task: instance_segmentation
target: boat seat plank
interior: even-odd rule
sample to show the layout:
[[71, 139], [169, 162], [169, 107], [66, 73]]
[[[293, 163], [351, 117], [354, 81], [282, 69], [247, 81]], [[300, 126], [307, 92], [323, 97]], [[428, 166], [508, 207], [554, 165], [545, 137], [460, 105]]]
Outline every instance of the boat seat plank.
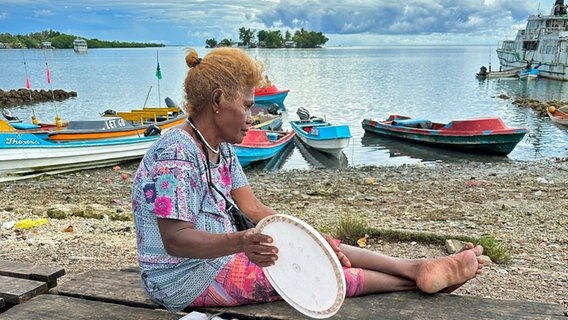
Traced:
[[154, 112], [134, 112], [131, 111], [127, 112], [117, 112], [117, 115], [128, 121], [139, 122], [143, 123], [145, 119], [151, 119], [155, 122], [157, 122], [157, 120], [158, 114]]
[[4, 299], [2, 298], [0, 298], [0, 310], [2, 310], [2, 309], [5, 305]]
[[41, 281], [31, 280], [4, 276], [0, 276], [0, 298], [4, 299], [5, 303], [10, 304], [18, 304], [23, 303], [38, 295], [47, 293], [49, 289], [46, 283]]
[[[560, 305], [526, 301], [510, 301], [450, 294], [425, 295], [419, 292], [405, 292], [401, 293], [378, 294], [355, 298], [347, 298], [335, 318], [342, 319], [456, 319], [464, 320], [476, 319], [538, 319], [542, 318], [553, 319], [566, 319], [563, 315], [563, 310]], [[57, 288], [59, 294], [126, 305], [153, 308], [157, 307], [148, 297], [141, 286], [139, 272], [130, 270], [123, 271], [101, 270], [96, 270], [77, 275], [72, 281], [68, 281]], [[201, 312], [216, 313], [222, 312], [221, 317], [228, 319], [233, 317], [251, 319], [308, 319], [283, 301], [266, 304], [260, 304], [236, 307], [198, 308], [189, 308], [185, 311], [197, 310]]]
[[164, 115], [170, 113], [180, 113], [181, 109], [178, 107], [145, 107], [147, 108], [139, 109], [132, 109], [131, 112], [153, 112]]
[[330, 126], [330, 124], [328, 123], [310, 123], [309, 122], [305, 123], [297, 124], [297, 126], [301, 128], [308, 127], [315, 127]]
[[41, 281], [47, 283], [48, 287], [53, 289], [57, 284], [57, 279], [65, 275], [65, 269], [58, 267], [42, 266], [28, 263], [16, 262], [4, 260], [0, 260], [0, 275], [4, 276]]
[[145, 291], [142, 286], [140, 275], [139, 271], [97, 270], [82, 273], [75, 276], [56, 288], [56, 292], [61, 295], [84, 298], [84, 299], [101, 301], [145, 308], [156, 308], [160, 307], [157, 303], [153, 302]]
[[45, 320], [75, 320], [80, 319], [103, 320], [169, 320], [180, 319], [183, 315], [169, 312], [162, 310], [155, 310], [125, 306], [116, 304], [101, 302], [57, 295], [48, 294], [35, 297], [26, 303], [15, 306], [0, 315], [0, 318], [4, 320], [28, 320], [32, 319]]

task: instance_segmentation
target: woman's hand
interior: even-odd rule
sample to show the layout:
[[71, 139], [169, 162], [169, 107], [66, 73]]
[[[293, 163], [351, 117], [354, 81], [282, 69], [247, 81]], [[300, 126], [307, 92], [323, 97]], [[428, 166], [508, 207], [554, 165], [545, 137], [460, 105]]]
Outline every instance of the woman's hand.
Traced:
[[260, 267], [265, 267], [272, 266], [278, 258], [277, 254], [279, 250], [271, 244], [273, 241], [271, 237], [260, 233], [256, 228], [253, 228], [245, 231], [242, 237], [242, 250], [251, 261]]
[[351, 263], [347, 256], [342, 252], [339, 245], [340, 241], [334, 238], [330, 235], [324, 233], [320, 233], [324, 238], [330, 245], [336, 254], [339, 260], [343, 266], [347, 267], [351, 267]]

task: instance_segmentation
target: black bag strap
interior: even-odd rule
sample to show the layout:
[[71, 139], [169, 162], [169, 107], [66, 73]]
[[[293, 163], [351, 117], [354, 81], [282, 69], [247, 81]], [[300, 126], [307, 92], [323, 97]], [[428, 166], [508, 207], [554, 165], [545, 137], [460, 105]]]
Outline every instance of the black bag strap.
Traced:
[[232, 201], [227, 198], [212, 182], [212, 177], [209, 158], [208, 151], [202, 136], [200, 132], [197, 129], [192, 120], [188, 117], [187, 121], [196, 132], [196, 135], [202, 147], [205, 154], [206, 162], [206, 175], [208, 182], [208, 186], [217, 192], [225, 201], [227, 205], [234, 207], [238, 209], [238, 206]]

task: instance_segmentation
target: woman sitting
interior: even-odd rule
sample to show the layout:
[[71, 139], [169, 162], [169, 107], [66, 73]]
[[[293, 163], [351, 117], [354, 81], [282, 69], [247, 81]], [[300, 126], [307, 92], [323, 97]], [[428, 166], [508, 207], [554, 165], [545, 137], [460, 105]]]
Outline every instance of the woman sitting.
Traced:
[[[189, 68], [184, 84], [185, 100], [184, 108], [189, 116], [188, 122], [164, 133], [145, 155], [136, 173], [132, 195], [132, 203], [136, 226], [138, 257], [144, 287], [153, 299], [173, 312], [189, 307], [230, 306], [272, 301], [281, 299], [266, 278], [262, 268], [277, 263], [279, 249], [271, 245], [272, 239], [254, 228], [238, 232], [229, 210], [233, 202], [255, 223], [276, 212], [260, 202], [254, 194], [231, 146], [242, 141], [251, 123], [251, 108], [254, 103], [254, 90], [262, 80], [262, 66], [243, 51], [235, 48], [221, 48], [213, 50], [202, 59], [190, 48], [185, 60]], [[399, 259], [343, 244], [325, 235], [344, 267], [348, 296], [417, 289], [430, 293], [451, 291], [480, 273], [483, 266], [480, 257], [483, 247], [470, 245], [461, 252], [452, 256], [428, 260]]]

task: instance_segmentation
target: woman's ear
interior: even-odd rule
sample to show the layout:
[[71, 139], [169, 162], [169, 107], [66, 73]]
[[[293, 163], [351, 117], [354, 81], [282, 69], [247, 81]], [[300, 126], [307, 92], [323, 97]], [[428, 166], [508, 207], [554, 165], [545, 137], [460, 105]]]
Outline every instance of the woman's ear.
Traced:
[[213, 112], [215, 113], [219, 113], [221, 107], [220, 105], [221, 101], [221, 97], [222, 93], [220, 89], [216, 89], [215, 91], [214, 89], [212, 96], [212, 100]]

